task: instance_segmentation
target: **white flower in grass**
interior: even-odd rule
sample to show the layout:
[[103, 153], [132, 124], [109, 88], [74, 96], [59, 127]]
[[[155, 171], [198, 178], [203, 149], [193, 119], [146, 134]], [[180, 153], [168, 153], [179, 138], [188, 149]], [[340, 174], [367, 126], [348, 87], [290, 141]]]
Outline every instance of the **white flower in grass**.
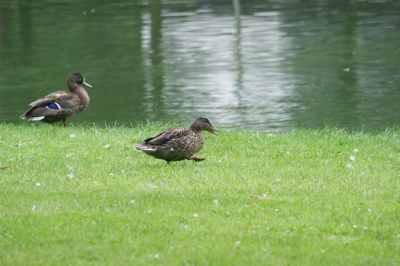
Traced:
[[37, 207], [38, 206], [34, 205], [32, 207], [32, 211], [35, 211]]
[[40, 186], [42, 185], [38, 182], [37, 181], [36, 186]]
[[70, 134], [70, 138], [76, 138], [76, 134]]
[[105, 147], [107, 149], [112, 145], [110, 144], [106, 144]]
[[351, 155], [350, 158], [351, 161], [354, 161], [355, 160], [355, 156]]
[[154, 258], [159, 258], [159, 254], [158, 253], [154, 255]]
[[354, 150], [354, 153], [357, 153], [358, 151], [358, 149], [356, 147]]
[[71, 157], [75, 154], [72, 153], [68, 153], [67, 152], [66, 157]]
[[357, 228], [357, 225], [353, 225], [353, 228]]
[[220, 204], [219, 203], [217, 199], [216, 199], [212, 202], [216, 205]]
[[158, 186], [156, 185], [155, 185], [153, 181], [147, 184], [147, 185], [152, 188], [156, 188]]
[[74, 174], [73, 173], [69, 173], [68, 176], [70, 179], [74, 178]]
[[198, 217], [198, 214], [193, 214], [193, 217]]
[[346, 167], [349, 169], [353, 169], [354, 167], [350, 164], [346, 164]]
[[240, 241], [237, 241], [237, 243], [236, 241], [234, 245], [236, 246], [240, 245]]

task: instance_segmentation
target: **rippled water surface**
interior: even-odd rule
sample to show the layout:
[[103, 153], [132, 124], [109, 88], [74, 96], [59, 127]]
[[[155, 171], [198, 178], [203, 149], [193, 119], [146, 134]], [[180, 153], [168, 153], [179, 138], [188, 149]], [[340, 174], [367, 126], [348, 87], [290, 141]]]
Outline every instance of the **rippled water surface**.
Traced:
[[282, 131], [300, 128], [320, 128], [331, 124], [350, 129], [376, 130], [399, 124], [400, 114], [400, 1], [318, 1], [314, 2], [280, 1], [195, 1], [136, 3], [87, 1], [79, 5], [61, 1], [42, 4], [35, 1], [15, 1], [0, 4], [0, 119], [6, 122], [17, 122], [19, 117], [28, 107], [29, 103], [53, 91], [66, 89], [65, 78], [71, 71], [80, 71], [94, 88], [88, 91], [92, 100], [87, 110], [73, 117], [69, 122], [126, 123], [140, 121], [177, 121], [186, 125], [199, 116], [204, 116], [220, 127], [236, 129]]

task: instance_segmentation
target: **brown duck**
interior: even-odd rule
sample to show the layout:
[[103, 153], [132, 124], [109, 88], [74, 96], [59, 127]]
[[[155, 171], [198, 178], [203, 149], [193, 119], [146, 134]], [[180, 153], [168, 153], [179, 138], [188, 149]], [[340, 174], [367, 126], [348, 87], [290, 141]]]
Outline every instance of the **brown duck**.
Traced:
[[84, 81], [85, 80], [79, 72], [73, 72], [68, 75], [66, 82], [70, 91], [60, 91], [54, 92], [30, 104], [31, 108], [19, 117], [24, 120], [39, 121], [53, 124], [54, 122], [63, 121], [64, 127], [67, 127], [67, 118], [86, 109], [90, 103], [90, 99], [88, 94], [82, 85], [91, 88], [93, 87]]
[[147, 154], [156, 158], [164, 160], [169, 164], [171, 161], [192, 160], [196, 162], [204, 160], [206, 159], [192, 156], [201, 150], [204, 144], [204, 137], [200, 131], [207, 131], [216, 135], [218, 135], [214, 132], [219, 130], [212, 126], [209, 120], [205, 118], [197, 118], [191, 125], [189, 129], [181, 128], [172, 128], [164, 131], [152, 137], [145, 140], [141, 143], [135, 146], [134, 149], [138, 151], [142, 151]]

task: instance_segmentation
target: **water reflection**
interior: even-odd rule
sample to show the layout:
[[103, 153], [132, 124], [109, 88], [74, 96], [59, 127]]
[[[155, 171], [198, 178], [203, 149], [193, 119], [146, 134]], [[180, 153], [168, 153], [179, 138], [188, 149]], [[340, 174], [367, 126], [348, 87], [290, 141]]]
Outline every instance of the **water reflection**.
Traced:
[[94, 88], [89, 91], [92, 101], [85, 113], [74, 117], [71, 122], [89, 121], [98, 123], [118, 121], [122, 123], [140, 120], [172, 120], [190, 123], [195, 117], [204, 116], [218, 122], [222, 127], [264, 130], [288, 130], [301, 127], [318, 128], [330, 123], [351, 129], [375, 129], [383, 126], [397, 124], [399, 116], [399, 77], [400, 6], [398, 2], [363, 3], [355, 1], [283, 2], [269, 2], [232, 0], [220, 1], [191, 1], [167, 4], [160, 0], [152, 0], [146, 5], [136, 3], [88, 1], [81, 5], [60, 4], [56, 2], [46, 5], [27, 1], [0, 4], [0, 115], [5, 122], [16, 122], [30, 101], [56, 90], [65, 89], [64, 80], [69, 72], [80, 71]]

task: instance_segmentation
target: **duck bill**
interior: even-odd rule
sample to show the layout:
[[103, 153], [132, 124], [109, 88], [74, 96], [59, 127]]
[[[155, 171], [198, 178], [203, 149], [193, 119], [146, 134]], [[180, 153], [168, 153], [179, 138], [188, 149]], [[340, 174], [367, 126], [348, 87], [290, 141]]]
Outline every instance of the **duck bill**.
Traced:
[[93, 87], [89, 84], [84, 80], [83, 80], [82, 84], [89, 88], [91, 88]]
[[215, 135], [217, 135], [219, 134], [215, 133], [215, 131], [219, 131], [217, 128], [213, 127], [212, 127], [209, 132], [210, 132]]

